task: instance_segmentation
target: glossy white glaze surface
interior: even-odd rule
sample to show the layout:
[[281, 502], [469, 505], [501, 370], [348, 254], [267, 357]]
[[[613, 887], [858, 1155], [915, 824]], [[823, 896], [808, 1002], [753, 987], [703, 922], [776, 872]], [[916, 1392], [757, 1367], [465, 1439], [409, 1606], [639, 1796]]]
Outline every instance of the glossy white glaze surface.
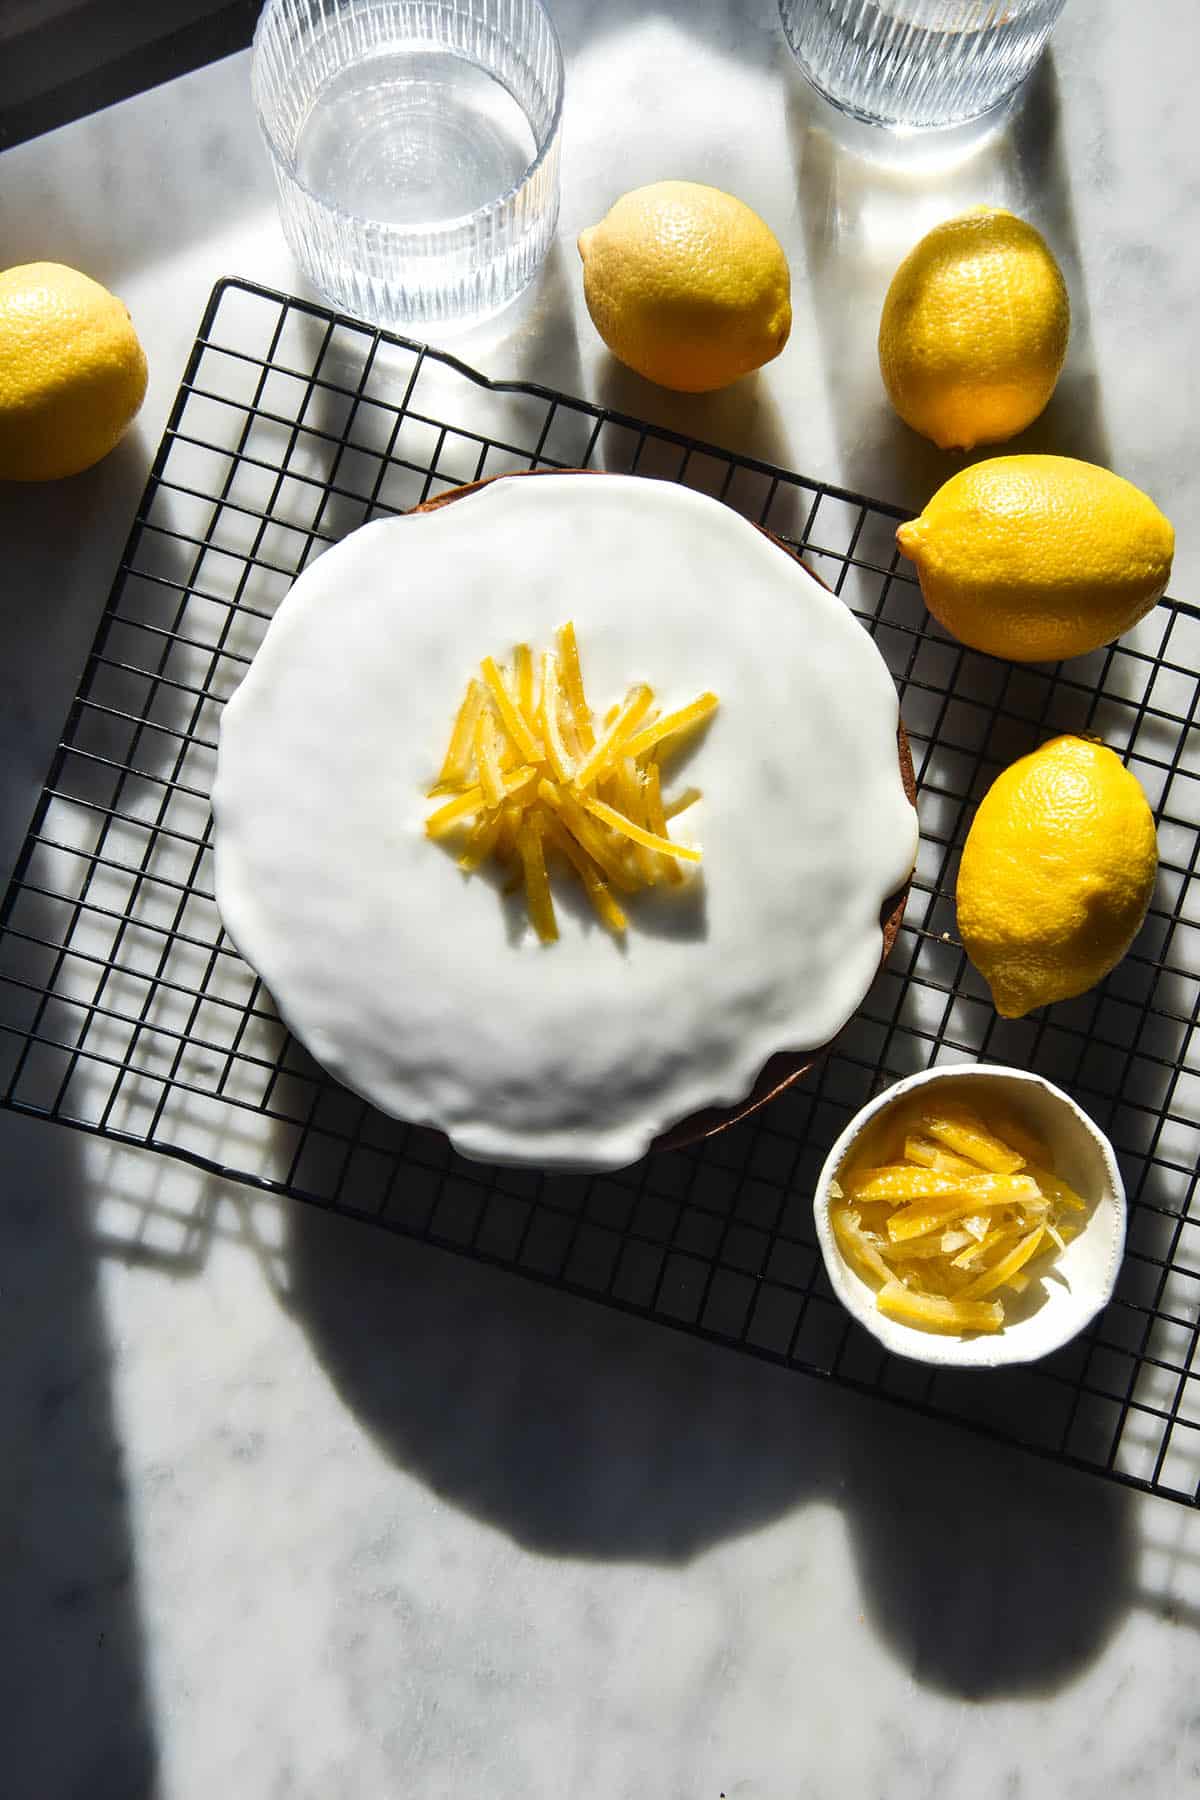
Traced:
[[[705, 1106], [742, 1099], [773, 1052], [828, 1043], [863, 999], [881, 959], [880, 908], [908, 877], [916, 851], [916, 816], [899, 776], [896, 689], [875, 644], [844, 604], [731, 509], [699, 493], [635, 477], [561, 474], [497, 482], [444, 508], [364, 526], [307, 568], [281, 606], [246, 678], [223, 712], [214, 797], [217, 898], [226, 928], [272, 992], [285, 1018], [325, 1067], [394, 1116], [443, 1128], [464, 1155], [577, 1169], [631, 1164], [664, 1129]], [[506, 901], [491, 878], [466, 878], [456, 866], [457, 838], [439, 846], [424, 835], [427, 801], [462, 693], [482, 654], [508, 660], [515, 642], [547, 647], [566, 617], [574, 620], [589, 696], [599, 717], [642, 680], [668, 712], [711, 689], [721, 707], [668, 776], [667, 794], [698, 784], [704, 798], [679, 819], [674, 835], [703, 847], [704, 863], [687, 882], [633, 899], [623, 943], [599, 927], [574, 884], [556, 881], [561, 938], [539, 945], [519, 894]]]

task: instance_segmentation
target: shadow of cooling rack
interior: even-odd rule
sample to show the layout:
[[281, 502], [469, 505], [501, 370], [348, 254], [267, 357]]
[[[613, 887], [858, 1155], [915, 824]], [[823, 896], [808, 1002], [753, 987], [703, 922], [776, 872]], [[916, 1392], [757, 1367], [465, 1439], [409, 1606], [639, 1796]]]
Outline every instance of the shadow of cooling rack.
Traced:
[[[1116, 648], [1057, 667], [1013, 667], [969, 652], [938, 634], [893, 549], [894, 509], [527, 384], [489, 382], [454, 359], [232, 279], [214, 290], [4, 908], [0, 933], [0, 1079], [3, 1103], [480, 1258], [603, 1302], [911, 1406], [1192, 1505], [1200, 1503], [1200, 1029], [1200, 732], [1197, 723], [1200, 611], [1167, 600]], [[219, 717], [291, 581], [325, 546], [371, 517], [405, 509], [450, 486], [507, 470], [558, 466], [633, 470], [706, 490], [794, 543], [872, 632], [898, 683], [920, 784], [921, 846], [906, 922], [888, 967], [818, 1073], [749, 1122], [691, 1151], [653, 1156], [629, 1171], [591, 1179], [487, 1168], [458, 1159], [437, 1135], [383, 1118], [329, 1080], [283, 1030], [269, 998], [223, 936], [212, 898], [209, 800]], [[1034, 1069], [1072, 1090], [1116, 1142], [1131, 1202], [1128, 1248], [1114, 1301], [1088, 1333], [1037, 1367], [972, 1377], [889, 1359], [839, 1308], [824, 1277], [811, 1229], [809, 1195], [825, 1152], [850, 1113], [888, 1081], [931, 1063], [987, 1058]], [[953, 937], [953, 881], [968, 814], [1000, 766], [1061, 730], [1093, 732], [1124, 755], [1156, 808], [1162, 863], [1155, 903], [1131, 955], [1093, 994], [1019, 1022], [1000, 1021]]]

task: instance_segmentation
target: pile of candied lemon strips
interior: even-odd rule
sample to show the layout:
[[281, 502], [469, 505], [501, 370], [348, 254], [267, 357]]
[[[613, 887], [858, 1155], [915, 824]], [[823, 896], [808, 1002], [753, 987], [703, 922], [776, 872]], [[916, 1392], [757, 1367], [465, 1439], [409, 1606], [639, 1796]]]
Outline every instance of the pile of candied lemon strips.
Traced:
[[600, 920], [612, 933], [624, 933], [628, 921], [615, 895], [684, 880], [681, 865], [700, 863], [701, 851], [670, 839], [668, 823], [701, 796], [690, 787], [668, 802], [661, 791], [661, 760], [718, 707], [717, 695], [707, 691], [685, 706], [662, 715], [650, 686], [637, 682], [598, 726], [586, 698], [573, 622], [558, 628], [555, 646], [536, 657], [528, 644], [517, 645], [509, 669], [486, 656], [468, 685], [431, 798], [448, 796], [426, 820], [426, 835], [436, 840], [467, 832], [457, 863], [470, 874], [493, 858], [514, 869], [514, 887], [523, 883], [530, 920], [543, 944], [559, 937], [548, 867], [555, 855], [579, 878]]
[[1004, 1293], [1022, 1295], [1082, 1228], [1088, 1205], [1053, 1170], [1052, 1152], [1011, 1115], [989, 1112], [988, 1122], [965, 1106], [916, 1101], [885, 1115], [881, 1128], [846, 1164], [831, 1187], [830, 1220], [840, 1250], [852, 1267], [875, 1288], [877, 1310], [906, 1325], [941, 1332], [996, 1332], [1005, 1325]]

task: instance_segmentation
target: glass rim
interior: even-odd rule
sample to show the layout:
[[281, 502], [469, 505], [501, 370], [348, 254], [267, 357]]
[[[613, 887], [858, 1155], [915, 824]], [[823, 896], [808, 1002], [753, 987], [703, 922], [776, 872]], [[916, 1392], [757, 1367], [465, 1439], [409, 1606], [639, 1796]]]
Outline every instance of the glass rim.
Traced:
[[251, 47], [251, 95], [258, 128], [276, 169], [315, 206], [330, 215], [352, 223], [405, 236], [449, 237], [506, 208], [529, 185], [557, 146], [562, 119], [565, 93], [565, 64], [557, 28], [543, 0], [532, 0], [547, 27], [552, 54], [555, 92], [554, 105], [543, 143], [518, 178], [500, 194], [473, 210], [423, 225], [390, 222], [348, 209], [314, 190], [297, 172], [294, 156], [284, 153], [274, 129], [265, 116], [261, 101], [259, 77], [261, 39], [267, 20], [282, 11], [287, 0], [266, 0], [256, 24]]

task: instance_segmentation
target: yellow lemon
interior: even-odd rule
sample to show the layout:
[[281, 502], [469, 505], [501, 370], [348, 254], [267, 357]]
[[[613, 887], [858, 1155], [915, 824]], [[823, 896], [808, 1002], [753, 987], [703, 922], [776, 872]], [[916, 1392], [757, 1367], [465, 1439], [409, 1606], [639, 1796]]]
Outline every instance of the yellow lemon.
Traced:
[[141, 406], [147, 382], [147, 362], [125, 305], [101, 285], [74, 269], [56, 263], [32, 263], [0, 272], [0, 479], [38, 481], [73, 475], [94, 465], [114, 447]]
[[786, 343], [791, 327], [790, 272], [782, 247], [765, 222], [739, 199], [707, 185], [671, 180], [640, 188], [620, 198], [601, 223], [582, 232], [577, 243], [583, 263], [585, 300], [600, 337], [619, 360], [655, 383], [680, 391], [703, 392], [721, 388], [777, 356]]
[[996, 1010], [1004, 1017], [1018, 1018], [1034, 1008], [1084, 993], [1111, 971], [1126, 953], [1144, 918], [1156, 880], [1157, 850], [1154, 820], [1140, 785], [1110, 749], [1074, 736], [1061, 736], [1014, 763], [997, 778], [979, 806], [962, 855], [956, 893], [958, 928], [968, 956], [990, 986]]
[[1066, 355], [1070, 318], [1069, 297], [1060, 269], [1041, 235], [1029, 224], [1004, 209], [980, 207], [938, 225], [919, 241], [895, 272], [883, 305], [878, 344], [881, 373], [891, 402], [903, 420], [943, 449], [962, 449], [1007, 440], [1041, 414], [1054, 389]]
[[1167, 586], [1175, 539], [1170, 522], [1139, 489], [1106, 469], [1074, 459], [1040, 454], [993, 458], [960, 471], [936, 492], [920, 517], [899, 527], [896, 536], [901, 552], [915, 563], [927, 607], [949, 632], [973, 648], [1018, 661], [1054, 660], [1086, 653], [1114, 640], [1150, 611]]

